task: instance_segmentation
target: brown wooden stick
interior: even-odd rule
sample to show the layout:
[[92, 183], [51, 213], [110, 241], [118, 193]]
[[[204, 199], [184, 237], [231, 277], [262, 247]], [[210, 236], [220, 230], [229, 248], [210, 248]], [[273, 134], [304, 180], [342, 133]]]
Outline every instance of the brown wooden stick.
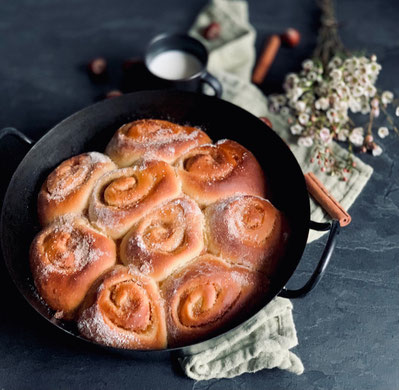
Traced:
[[256, 84], [261, 84], [266, 76], [267, 73], [280, 47], [281, 43], [281, 39], [278, 35], [274, 34], [269, 37], [265, 44], [262, 52], [258, 60], [252, 75], [252, 82]]
[[331, 217], [331, 218], [339, 220], [341, 227], [347, 226], [351, 221], [351, 217], [346, 211], [340, 204], [340, 203], [331, 196], [328, 191], [312, 172], [304, 174], [308, 191], [311, 195], [320, 205]]

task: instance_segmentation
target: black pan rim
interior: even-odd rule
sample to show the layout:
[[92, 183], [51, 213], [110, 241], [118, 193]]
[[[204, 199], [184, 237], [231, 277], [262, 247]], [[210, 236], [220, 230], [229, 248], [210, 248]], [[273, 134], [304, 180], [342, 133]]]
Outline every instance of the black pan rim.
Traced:
[[[227, 334], [236, 332], [242, 326], [250, 321], [255, 320], [260, 313], [270, 300], [265, 304], [259, 310], [246, 320], [216, 336], [210, 338], [193, 344], [177, 347], [161, 349], [133, 350], [107, 346], [87, 339], [78, 334], [76, 334], [53, 321], [38, 310], [29, 300], [17, 282], [9, 265], [10, 260], [5, 255], [6, 251], [5, 246], [3, 230], [3, 225], [5, 210], [13, 181], [18, 180], [18, 170], [36, 149], [46, 142], [47, 138], [51, 137], [62, 126], [87, 112], [103, 107], [111, 106], [119, 101], [139, 95], [146, 95], [150, 96], [154, 95], [177, 96], [187, 96], [187, 98], [193, 98], [207, 100], [216, 104], [221, 104], [237, 111], [238, 110], [257, 119], [283, 143], [291, 155], [292, 153], [284, 142], [270, 127], [266, 125], [258, 118], [244, 109], [232, 103], [214, 97], [191, 92], [155, 90], [149, 91], [142, 91], [126, 94], [112, 99], [99, 102], [89, 105], [65, 118], [54, 126], [39, 139], [27, 153], [18, 165], [10, 180], [5, 194], [1, 212], [0, 223], [0, 232], [1, 244], [5, 265], [14, 284], [27, 302], [38, 314], [52, 324], [66, 333], [91, 345], [98, 346], [107, 350], [124, 354], [131, 352], [137, 354], [160, 353], [165, 355], [173, 353], [184, 353], [188, 350], [206, 350], [209, 346], [214, 345]], [[307, 201], [307, 209], [305, 214], [309, 216], [305, 230], [309, 232], [310, 210], [310, 205]], [[298, 171], [303, 173], [298, 163], [295, 158], [296, 167]], [[306, 238], [303, 243], [301, 254], [302, 255], [306, 245]], [[302, 173], [304, 189], [306, 187], [305, 180]], [[300, 258], [291, 276], [295, 271], [300, 261]], [[279, 294], [277, 293], [273, 297]]]

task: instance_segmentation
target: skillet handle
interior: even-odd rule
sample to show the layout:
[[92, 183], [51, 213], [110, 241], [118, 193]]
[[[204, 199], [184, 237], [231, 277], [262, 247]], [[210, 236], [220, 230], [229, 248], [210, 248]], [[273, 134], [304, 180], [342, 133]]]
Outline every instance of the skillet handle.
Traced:
[[298, 289], [292, 290], [284, 288], [280, 291], [279, 296], [287, 298], [296, 298], [303, 297], [309, 293], [319, 282], [321, 279], [332, 256], [332, 254], [336, 244], [337, 237], [340, 231], [340, 225], [339, 221], [334, 219], [331, 223], [319, 223], [310, 221], [310, 228], [319, 231], [323, 231], [330, 230], [329, 236], [325, 247], [320, 260], [316, 268], [311, 276], [304, 286]]
[[29, 145], [33, 145], [34, 143], [34, 141], [30, 138], [21, 132], [16, 129], [12, 127], [8, 127], [0, 129], [0, 140], [4, 137], [8, 135], [10, 135], [14, 136], [18, 138], [24, 142]]

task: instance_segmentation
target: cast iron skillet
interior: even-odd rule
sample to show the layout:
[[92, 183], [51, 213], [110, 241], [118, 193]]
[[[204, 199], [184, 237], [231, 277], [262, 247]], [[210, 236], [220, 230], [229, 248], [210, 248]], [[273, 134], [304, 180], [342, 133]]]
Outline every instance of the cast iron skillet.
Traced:
[[[255, 317], [260, 309], [277, 295], [293, 298], [305, 295], [317, 284], [331, 257], [339, 229], [339, 223], [335, 220], [330, 223], [318, 223], [310, 221], [309, 198], [303, 174], [293, 154], [279, 136], [259, 119], [246, 111], [228, 102], [212, 97], [194, 93], [171, 91], [143, 91], [129, 94], [92, 105], [65, 119], [35, 143], [16, 129], [6, 128], [1, 130], [0, 139], [5, 135], [14, 135], [33, 145], [16, 170], [11, 180], [4, 199], [1, 218], [1, 241], [5, 262], [12, 279], [21, 293], [33, 308], [54, 325], [72, 335], [88, 342], [79, 336], [76, 325], [54, 318], [53, 313], [40, 298], [34, 285], [29, 267], [28, 254], [29, 246], [34, 236], [40, 229], [37, 218], [36, 200], [39, 188], [49, 173], [62, 161], [74, 155], [87, 151], [102, 151], [118, 127], [127, 122], [143, 118], [157, 118], [204, 128], [213, 140], [228, 138], [234, 139], [254, 153], [269, 180], [275, 206], [286, 213], [292, 223], [292, 234], [286, 256], [280, 261], [277, 273], [271, 282], [270, 292], [252, 313]], [[284, 288], [300, 262], [310, 229], [330, 231], [326, 246], [317, 267], [308, 282], [299, 290], [288, 290]], [[154, 359], [169, 357], [172, 352], [179, 355], [190, 355], [207, 349], [226, 336], [226, 332], [211, 339], [185, 347], [153, 351], [135, 351], [117, 350], [133, 356]], [[240, 324], [231, 324], [230, 332], [239, 332]]]

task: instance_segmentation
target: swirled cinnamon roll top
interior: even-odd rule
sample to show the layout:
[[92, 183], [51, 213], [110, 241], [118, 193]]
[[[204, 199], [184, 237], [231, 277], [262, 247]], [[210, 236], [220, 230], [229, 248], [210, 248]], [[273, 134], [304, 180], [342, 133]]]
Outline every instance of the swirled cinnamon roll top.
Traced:
[[166, 201], [179, 195], [180, 193], [180, 183], [176, 176], [172, 167], [163, 161], [149, 160], [151, 161], [145, 161], [128, 168], [124, 168], [109, 172], [101, 177], [96, 184], [92, 192], [89, 204], [89, 219], [95, 226], [102, 230], [115, 239], [122, 237], [129, 229], [136, 222], [145, 214], [155, 207]]
[[66, 318], [70, 317], [80, 304], [91, 285], [103, 272], [114, 265], [116, 261], [116, 250], [114, 241], [108, 238], [91, 227], [86, 219], [69, 215], [57, 219], [38, 234], [33, 241], [30, 248], [30, 264], [35, 284], [41, 296], [51, 308], [62, 313]]
[[39, 192], [38, 207], [40, 222], [46, 227], [35, 237], [30, 250], [30, 263], [35, 284], [42, 298], [65, 319], [75, 319], [80, 333], [90, 340], [113, 347], [135, 349], [155, 349], [187, 345], [210, 338], [237, 324], [266, 298], [271, 278], [288, 244], [290, 228], [287, 218], [265, 198], [272, 195], [261, 168], [254, 155], [236, 141], [222, 140], [214, 144], [204, 132], [194, 127], [183, 126], [163, 120], [144, 119], [125, 124], [117, 130], [106, 148], [107, 156], [97, 152], [85, 153], [66, 160], [49, 175]]
[[210, 138], [201, 130], [193, 127], [183, 126], [163, 120], [148, 119], [144, 119], [128, 123], [119, 128], [109, 143], [106, 149], [106, 153], [121, 167], [129, 166], [142, 157], [149, 159], [161, 160], [172, 164], [179, 156], [192, 147], [211, 142]]
[[206, 227], [208, 248], [210, 252], [236, 264], [243, 265], [255, 270], [265, 272], [270, 275], [274, 270], [288, 243], [290, 229], [286, 217], [267, 200], [256, 196], [248, 195], [239, 195], [221, 200], [207, 207], [204, 212], [206, 220]]
[[220, 333], [243, 317], [252, 307], [253, 302], [262, 298], [268, 289], [269, 283], [268, 278], [259, 273], [251, 271], [244, 267], [232, 266], [215, 256], [208, 254], [199, 257], [187, 266], [173, 274], [161, 284], [161, 294], [165, 301], [165, 305], [168, 334], [168, 345], [177, 346], [191, 344]]
[[263, 172], [259, 164], [253, 154], [237, 142], [229, 140], [223, 140], [218, 142], [214, 145], [210, 144], [204, 145], [191, 149], [177, 160], [175, 164], [179, 175], [182, 181], [182, 191], [198, 202], [202, 206], [206, 206], [220, 199], [239, 193], [255, 195], [264, 197], [266, 194], [266, 185]]
[[109, 157], [97, 152], [90, 152], [75, 156], [61, 163], [47, 178], [42, 186], [38, 196], [38, 210], [39, 220], [42, 226], [44, 226], [51, 222], [57, 217], [69, 213], [79, 214], [86, 209], [91, 191], [94, 186], [97, 179], [103, 174], [116, 168], [116, 166]]
[[78, 329], [83, 336], [98, 343], [120, 348], [137, 349], [158, 349], [165, 348], [167, 344], [166, 333], [166, 327], [163, 303], [157, 286], [153, 279], [126, 267], [118, 265], [104, 274], [96, 283], [89, 292], [80, 310], [78, 321]]
[[158, 281], [163, 279], [177, 268], [183, 265], [201, 253], [204, 247], [204, 217], [198, 205], [192, 200], [186, 197], [180, 197], [164, 204], [144, 216], [127, 234], [123, 239], [120, 248], [120, 258], [125, 265], [129, 264]]

